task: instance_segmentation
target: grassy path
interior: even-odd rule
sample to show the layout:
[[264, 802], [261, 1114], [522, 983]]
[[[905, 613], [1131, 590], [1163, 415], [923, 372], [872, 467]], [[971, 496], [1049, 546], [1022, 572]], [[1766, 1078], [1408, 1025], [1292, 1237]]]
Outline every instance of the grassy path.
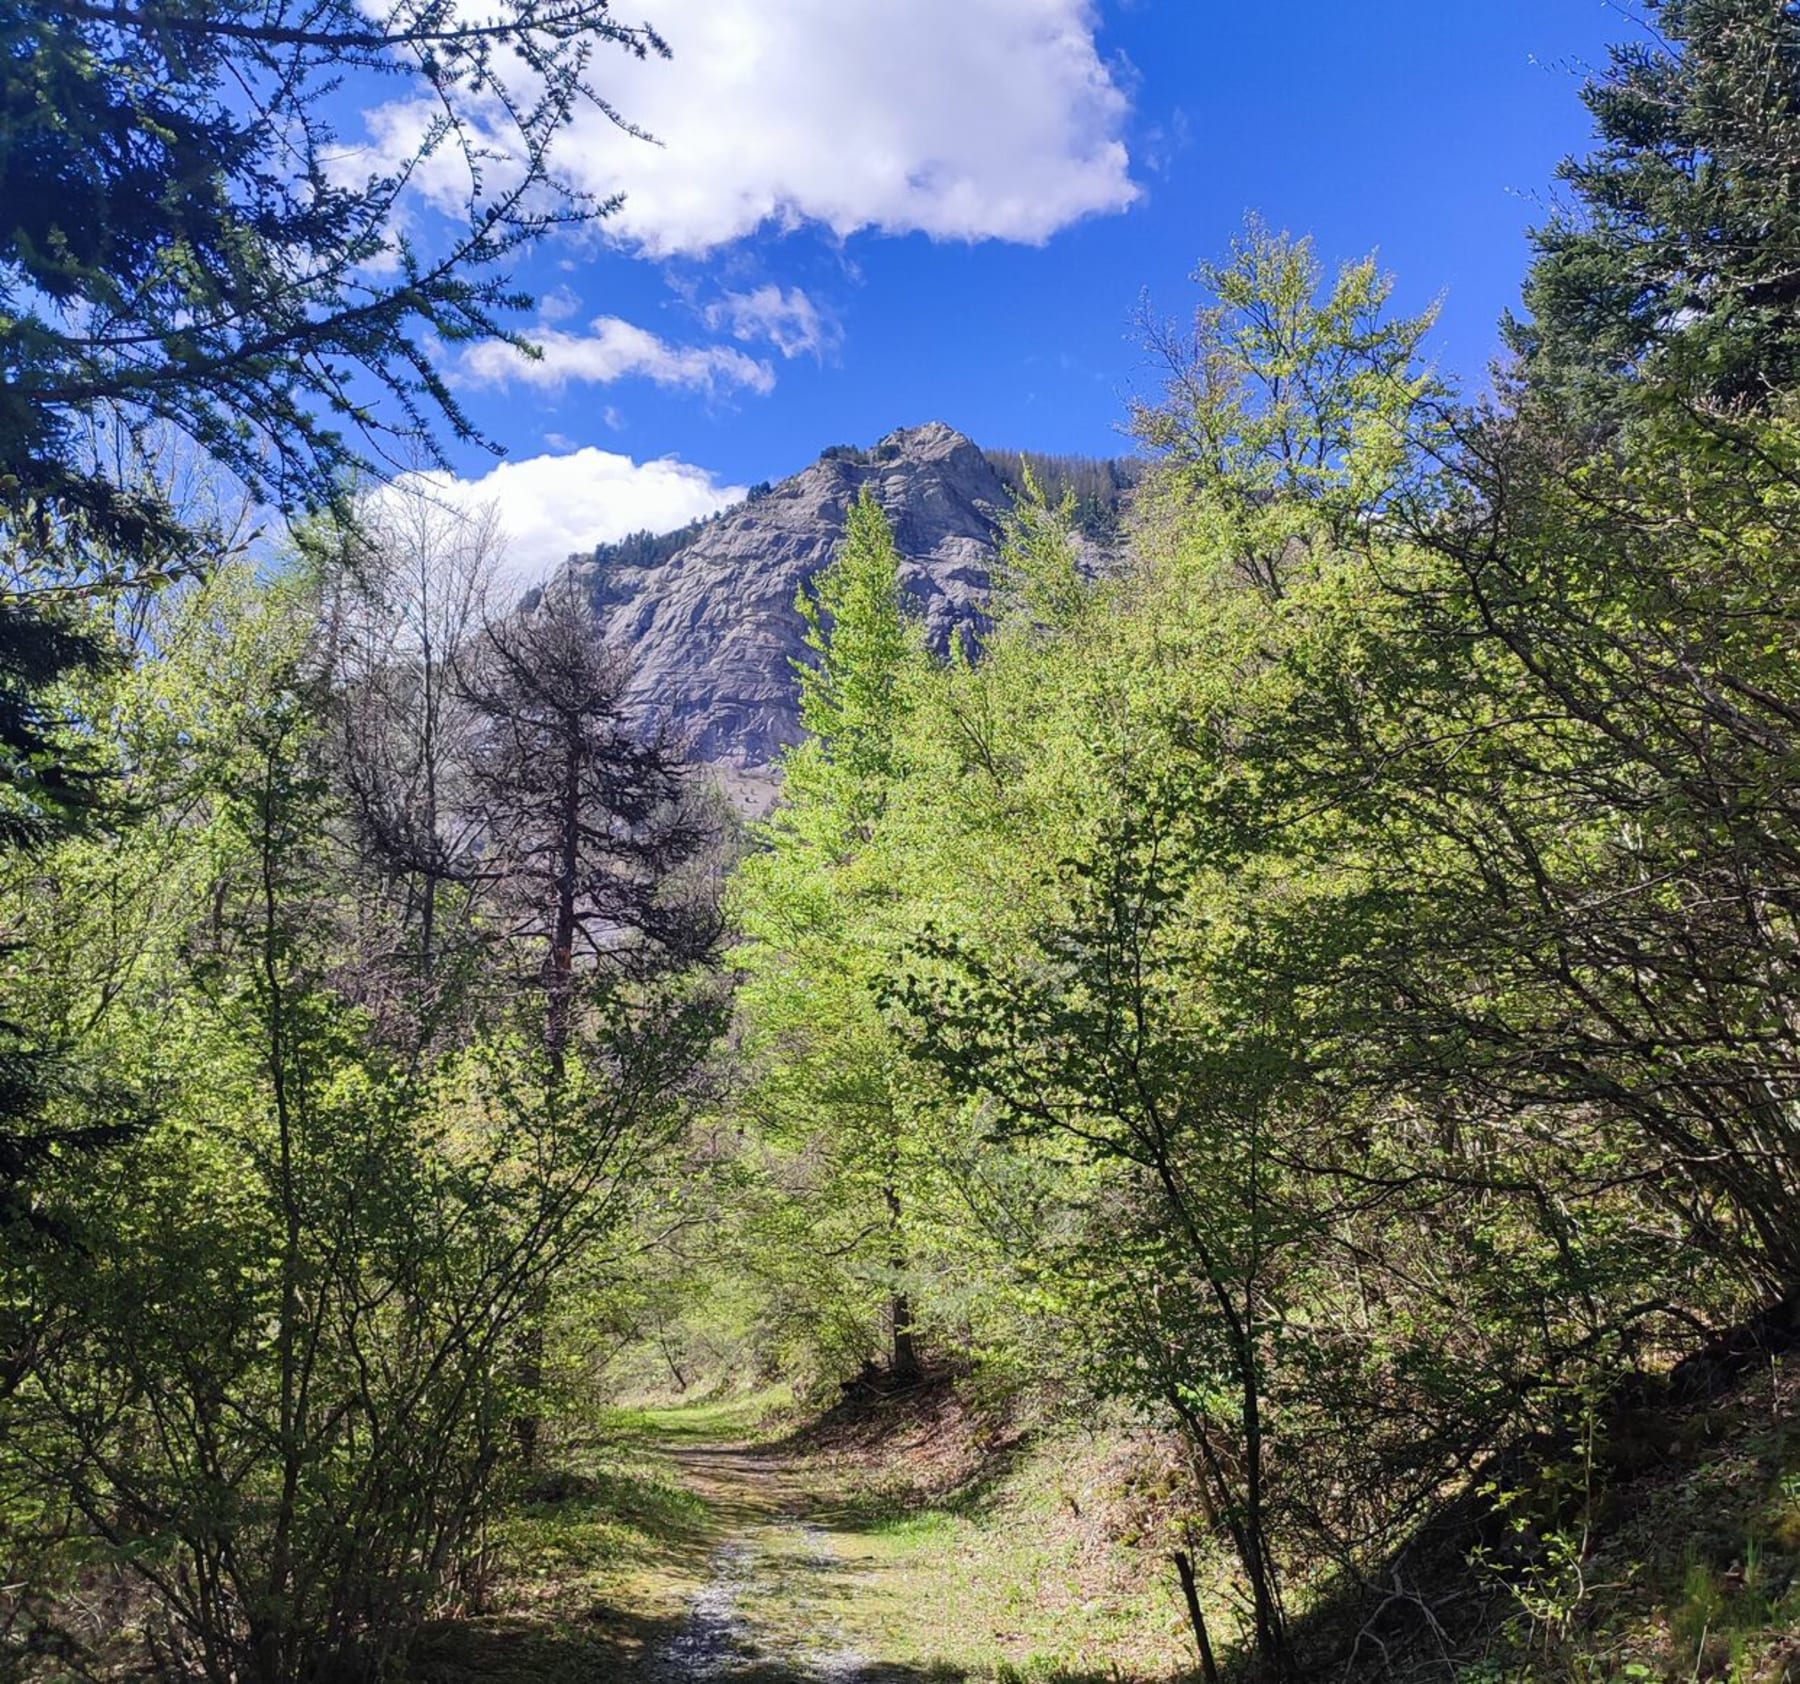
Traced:
[[846, 1633], [842, 1611], [867, 1598], [869, 1573], [844, 1558], [834, 1533], [812, 1517], [817, 1502], [798, 1461], [765, 1445], [684, 1446], [670, 1453], [688, 1488], [703, 1498], [725, 1535], [708, 1562], [709, 1576], [674, 1635], [647, 1656], [642, 1675], [658, 1684], [688, 1679], [732, 1679], [764, 1684], [897, 1684], [921, 1674], [871, 1660]]
[[896, 1495], [905, 1470], [852, 1466], [761, 1432], [757, 1401], [630, 1412], [612, 1420], [593, 1473], [572, 1477], [514, 1520], [500, 1546], [514, 1568], [497, 1612], [448, 1627], [420, 1670], [426, 1684], [635, 1684], [919, 1684], [981, 1679], [999, 1684], [1117, 1683], [1173, 1676], [1179, 1647], [1166, 1641], [1170, 1610], [1155, 1599], [1107, 1585], [1093, 1543], [1066, 1531], [1066, 1469], [1047, 1456], [997, 1477], [977, 1493], [934, 1505]]

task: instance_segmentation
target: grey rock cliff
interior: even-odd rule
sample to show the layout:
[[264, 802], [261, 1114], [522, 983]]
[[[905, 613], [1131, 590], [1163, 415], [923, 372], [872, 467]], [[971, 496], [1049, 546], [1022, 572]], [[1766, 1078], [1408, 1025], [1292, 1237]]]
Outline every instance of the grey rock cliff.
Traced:
[[672, 554], [638, 565], [602, 550], [599, 559], [575, 558], [567, 565], [593, 597], [609, 640], [631, 653], [635, 666], [631, 699], [645, 715], [670, 721], [746, 811], [761, 812], [774, 797], [778, 755], [801, 736], [793, 661], [807, 654], [795, 598], [803, 584], [831, 561], [843, 539], [847, 511], [868, 485], [891, 521], [902, 560], [902, 581], [936, 650], [946, 649], [958, 627], [979, 625], [1009, 493], [978, 446], [942, 422], [894, 432], [868, 452], [830, 453], [806, 470], [709, 522]]

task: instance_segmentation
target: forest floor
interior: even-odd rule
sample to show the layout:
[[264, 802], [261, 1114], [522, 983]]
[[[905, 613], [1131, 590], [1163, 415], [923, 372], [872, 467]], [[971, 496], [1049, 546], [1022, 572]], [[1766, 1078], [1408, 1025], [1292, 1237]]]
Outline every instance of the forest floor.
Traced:
[[[1185, 1623], [1164, 1569], [1172, 1486], [1158, 1441], [1113, 1430], [1042, 1429], [1027, 1435], [942, 1383], [892, 1398], [869, 1398], [802, 1425], [772, 1397], [733, 1397], [611, 1413], [494, 1539], [501, 1570], [490, 1610], [443, 1624], [416, 1657], [419, 1684], [924, 1684], [1139, 1684], [1191, 1677]], [[1800, 1684], [1800, 1356], [1746, 1373], [1725, 1392], [1688, 1405], [1618, 1416], [1596, 1448], [1594, 1531], [1566, 1573], [1529, 1568], [1509, 1593], [1456, 1546], [1428, 1595], [1453, 1626], [1454, 1663], [1437, 1623], [1388, 1649], [1320, 1629], [1319, 1678], [1367, 1680], [1456, 1676], [1473, 1684], [1628, 1684]], [[1538, 1471], [1546, 1490], [1571, 1477], [1563, 1464]]]
[[1146, 1468], [1144, 1444], [1094, 1432], [1026, 1436], [976, 1421], [952, 1388], [939, 1385], [795, 1429], [756, 1397], [617, 1413], [584, 1470], [552, 1478], [497, 1542], [509, 1565], [491, 1612], [445, 1625], [419, 1657], [418, 1673], [431, 1684], [678, 1684], [909, 1684], [913, 1681], [985, 1680], [1001, 1684], [1122, 1684], [1187, 1676], [1181, 1617], [1172, 1589], [1146, 1573], [1147, 1556], [1121, 1537], [1155, 1499], [1121, 1505], [1117, 1494]]

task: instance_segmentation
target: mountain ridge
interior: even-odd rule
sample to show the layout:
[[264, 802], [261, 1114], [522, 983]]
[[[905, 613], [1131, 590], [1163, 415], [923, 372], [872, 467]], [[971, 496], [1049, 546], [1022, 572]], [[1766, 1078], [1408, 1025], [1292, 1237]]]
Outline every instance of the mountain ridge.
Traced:
[[[741, 812], [765, 812], [779, 788], [779, 754], [802, 737], [794, 662], [807, 655], [797, 594], [836, 554], [849, 508], [866, 488], [872, 490], [894, 529], [903, 587], [921, 619], [929, 645], [941, 655], [963, 629], [980, 635], [1005, 519], [1023, 475], [1003, 474], [992, 456], [954, 427], [935, 421], [892, 431], [869, 449], [834, 445], [808, 467], [696, 525], [665, 536], [645, 534], [568, 559], [564, 569], [595, 605], [603, 635], [633, 658], [627, 705], [639, 718], [671, 727], [695, 760], [712, 768]], [[1134, 475], [1118, 464], [1098, 463], [1086, 495], [1102, 506], [1109, 482], [1122, 498]]]

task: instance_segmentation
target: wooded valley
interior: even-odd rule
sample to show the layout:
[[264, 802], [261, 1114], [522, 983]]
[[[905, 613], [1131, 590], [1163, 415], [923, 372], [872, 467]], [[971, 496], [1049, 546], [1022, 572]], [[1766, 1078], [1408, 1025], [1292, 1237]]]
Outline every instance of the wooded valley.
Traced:
[[[1800, 9], [1768, 0], [1662, 0], [1658, 44], [1624, 49], [1586, 87], [1598, 136], [1542, 225], [1492, 394], [1466, 399], [1433, 369], [1432, 317], [1402, 315], [1374, 258], [1330, 270], [1308, 243], [1255, 220], [1200, 270], [1180, 316], [1138, 324], [1157, 378], [1129, 408], [1130, 465], [995, 454], [1013, 496], [979, 634], [927, 645], [887, 511], [866, 493], [801, 601], [800, 722], [773, 812], [743, 821], [673, 729], [624, 700], [632, 662], [568, 567], [521, 603], [498, 526], [433, 498], [429, 441], [470, 428], [423, 342], [502, 333], [507, 252], [603, 208], [560, 193], [549, 150], [600, 52], [658, 53], [596, 0], [522, 0], [510, 24], [465, 28], [453, 6], [27, 3], [0, 14], [0, 545], [0, 1679], [201, 1678], [219, 1684], [504, 1677], [1781, 1679], [1800, 1676], [1800, 1429], [1789, 1421], [1800, 1280]], [[511, 114], [525, 166], [475, 198], [457, 251], [370, 266], [412, 168], [346, 186], [308, 90], [430, 63], [443, 113], [418, 156], [487, 142], [458, 119], [476, 96]], [[928, 1572], [894, 1602], [905, 1653], [853, 1632], [823, 1661], [817, 1563]], [[1071, 1528], [1123, 1586], [1059, 1592], [983, 1555], [999, 1529]], [[763, 1617], [808, 1632], [729, 1647]]]

